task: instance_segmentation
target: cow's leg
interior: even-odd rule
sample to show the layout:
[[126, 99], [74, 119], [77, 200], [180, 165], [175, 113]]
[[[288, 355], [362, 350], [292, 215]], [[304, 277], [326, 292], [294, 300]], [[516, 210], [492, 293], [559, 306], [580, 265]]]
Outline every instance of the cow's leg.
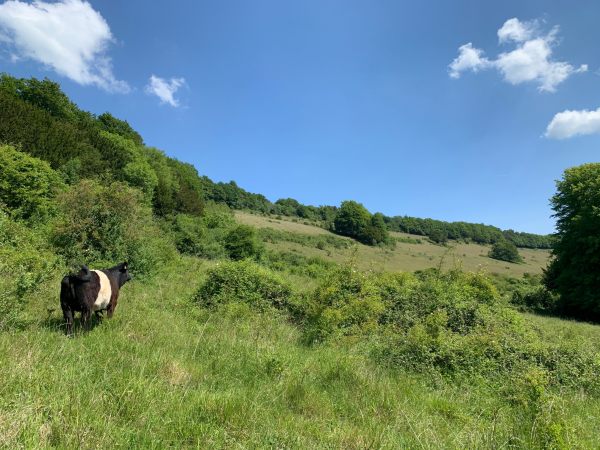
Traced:
[[66, 324], [66, 332], [67, 336], [72, 337], [73, 317], [74, 315], [72, 310], [70, 309], [63, 309], [63, 314]]
[[91, 320], [91, 313], [90, 309], [86, 308], [85, 307], [82, 311], [81, 316], [82, 327], [87, 331], [91, 330], [90, 329]]
[[103, 316], [103, 310], [97, 310], [99, 311], [95, 311], [95, 315], [97, 320], [100, 321], [102, 320]]
[[117, 303], [115, 298], [115, 300], [111, 301], [107, 309], [107, 316], [109, 319], [112, 318]]

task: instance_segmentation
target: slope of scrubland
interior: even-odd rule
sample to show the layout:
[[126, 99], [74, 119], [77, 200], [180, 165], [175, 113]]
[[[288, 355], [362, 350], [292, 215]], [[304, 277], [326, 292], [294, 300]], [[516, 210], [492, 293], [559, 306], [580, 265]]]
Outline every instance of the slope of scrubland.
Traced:
[[[254, 448], [597, 448], [600, 444], [595, 428], [600, 419], [600, 397], [585, 389], [547, 382], [544, 373], [531, 370], [516, 375], [482, 376], [445, 375], [438, 371], [417, 371], [381, 364], [373, 357], [374, 337], [340, 336], [312, 346], [304, 343], [302, 326], [281, 310], [266, 308], [261, 311], [243, 302], [227, 302], [216, 308], [204, 308], [192, 300], [209, 273], [222, 265], [191, 258], [179, 258], [148, 280], [135, 280], [124, 287], [116, 316], [71, 339], [64, 337], [58, 311], [47, 312], [57, 305], [58, 288], [55, 280], [46, 282], [33, 301], [26, 305], [23, 326], [0, 334], [0, 446], [7, 448]], [[597, 345], [600, 340], [599, 327], [527, 315], [532, 331], [557, 342], [557, 350], [571, 347], [574, 356], [581, 345]], [[300, 279], [292, 288], [301, 292], [303, 284]]]
[[[377, 247], [363, 245], [348, 238], [341, 237], [308, 222], [281, 217], [260, 215], [237, 211], [236, 218], [240, 223], [251, 225], [260, 229], [272, 229], [281, 233], [267, 243], [268, 247], [277, 251], [291, 251], [307, 257], [317, 257], [340, 263], [346, 261], [355, 253], [358, 266], [362, 269], [371, 269], [393, 271], [411, 271], [437, 267], [441, 264], [445, 269], [459, 267], [471, 271], [484, 270], [492, 274], [498, 274], [503, 276], [520, 277], [526, 273], [539, 275], [547, 264], [550, 254], [549, 250], [537, 249], [519, 249], [523, 262], [518, 264], [495, 260], [487, 256], [491, 247], [472, 243], [451, 241], [445, 246], [433, 244], [426, 237], [402, 233], [390, 232], [391, 236], [396, 239], [395, 248]], [[312, 236], [328, 236], [332, 240], [337, 240], [338, 246], [324, 246], [320, 249], [310, 243], [302, 242], [290, 234]]]

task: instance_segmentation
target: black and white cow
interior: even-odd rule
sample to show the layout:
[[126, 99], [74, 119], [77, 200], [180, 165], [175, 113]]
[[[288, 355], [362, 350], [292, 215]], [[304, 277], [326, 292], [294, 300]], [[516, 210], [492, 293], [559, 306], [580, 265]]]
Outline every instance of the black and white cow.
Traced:
[[128, 269], [128, 264], [124, 262], [109, 269], [101, 270], [90, 270], [84, 265], [78, 273], [66, 276], [62, 279], [60, 299], [61, 306], [66, 323], [66, 335], [71, 335], [75, 311], [81, 312], [81, 321], [84, 328], [89, 329], [92, 310], [97, 316], [106, 310], [110, 319], [116, 307], [120, 288], [131, 279]]

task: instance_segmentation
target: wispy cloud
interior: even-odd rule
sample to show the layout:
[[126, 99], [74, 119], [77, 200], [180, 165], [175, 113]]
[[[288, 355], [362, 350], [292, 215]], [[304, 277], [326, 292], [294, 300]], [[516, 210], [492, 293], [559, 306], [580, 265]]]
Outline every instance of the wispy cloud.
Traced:
[[559, 29], [555, 27], [546, 34], [542, 34], [540, 25], [538, 21], [523, 22], [515, 17], [506, 21], [497, 33], [500, 44], [514, 44], [515, 48], [510, 51], [500, 53], [494, 61], [483, 57], [483, 50], [473, 47], [472, 42], [459, 47], [459, 54], [449, 66], [449, 73], [452, 78], [458, 78], [466, 71], [478, 72], [480, 70], [493, 68], [498, 70], [507, 82], [514, 85], [529, 82], [536, 82], [540, 91], [554, 92], [557, 86], [573, 74], [587, 71], [588, 66], [584, 64], [577, 68], [566, 62], [552, 60], [552, 55]]
[[117, 80], [113, 73], [111, 60], [106, 51], [113, 40], [110, 29], [106, 21], [87, 1], [77, 0], [64, 0], [51, 3], [36, 1], [32, 3], [16, 0], [10, 0], [0, 5], [0, 45], [8, 46], [15, 59], [31, 59], [82, 85], [95, 85], [110, 92], [127, 92], [131, 89], [126, 82]]
[[151, 74], [149, 82], [145, 89], [147, 93], [158, 97], [161, 101], [161, 103], [166, 103], [174, 107], [178, 107], [180, 103], [178, 99], [174, 97], [179, 88], [185, 85], [185, 78], [170, 78], [170, 80], [164, 79]]
[[548, 126], [545, 135], [546, 137], [554, 139], [567, 139], [575, 136], [596, 134], [600, 134], [600, 108], [596, 110], [566, 110], [555, 115]]

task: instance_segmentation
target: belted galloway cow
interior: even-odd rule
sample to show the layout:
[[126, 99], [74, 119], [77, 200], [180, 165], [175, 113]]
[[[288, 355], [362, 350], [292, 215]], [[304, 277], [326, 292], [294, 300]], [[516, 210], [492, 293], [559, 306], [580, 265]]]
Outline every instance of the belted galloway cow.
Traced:
[[126, 261], [111, 268], [102, 270], [89, 270], [84, 264], [78, 273], [65, 276], [62, 280], [60, 298], [61, 306], [66, 324], [66, 332], [68, 336], [72, 335], [74, 312], [81, 312], [81, 322], [84, 329], [89, 329], [90, 325], [91, 311], [95, 312], [98, 317], [105, 309], [109, 318], [111, 318], [116, 307], [120, 288], [132, 278], [128, 271], [128, 265]]

